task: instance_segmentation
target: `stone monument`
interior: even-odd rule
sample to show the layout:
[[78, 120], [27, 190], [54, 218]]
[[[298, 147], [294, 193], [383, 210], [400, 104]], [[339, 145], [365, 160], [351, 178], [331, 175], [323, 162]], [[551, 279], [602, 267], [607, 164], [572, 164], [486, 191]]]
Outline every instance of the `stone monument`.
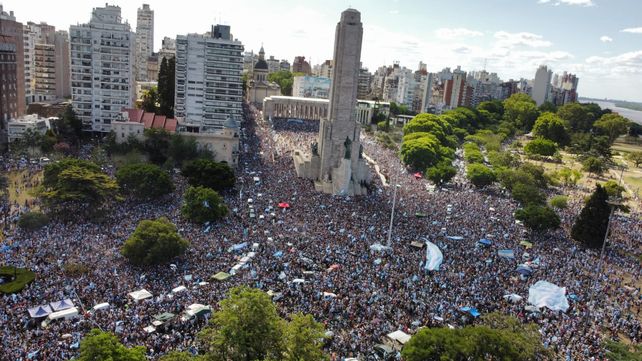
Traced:
[[312, 144], [306, 152], [298, 150], [294, 152], [293, 158], [297, 175], [315, 181], [315, 190], [337, 195], [365, 195], [367, 191], [366, 186], [371, 180], [371, 174], [362, 154], [362, 147], [360, 143], [360, 127], [355, 118], [355, 112], [363, 30], [359, 11], [347, 8], [341, 15], [341, 19], [336, 28], [334, 51], [334, 65], [330, 96], [328, 118], [321, 120], [318, 141]]

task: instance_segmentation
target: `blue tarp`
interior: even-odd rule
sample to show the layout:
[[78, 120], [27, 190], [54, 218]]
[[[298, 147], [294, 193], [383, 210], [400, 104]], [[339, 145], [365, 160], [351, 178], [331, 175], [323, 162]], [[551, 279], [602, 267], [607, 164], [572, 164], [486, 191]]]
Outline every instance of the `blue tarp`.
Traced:
[[481, 239], [477, 242], [483, 245], [490, 246], [492, 242], [490, 240], [486, 239]]
[[274, 253], [273, 256], [279, 258], [283, 256], [283, 252], [282, 251], [278, 251]]
[[500, 250], [498, 251], [498, 255], [501, 257], [512, 259], [515, 258], [514, 251], [509, 249], [505, 249], [507, 250]]
[[466, 306], [467, 307], [461, 307], [460, 310], [461, 312], [468, 313], [472, 316], [474, 317], [478, 317], [481, 315], [479, 311], [475, 308], [470, 307]]

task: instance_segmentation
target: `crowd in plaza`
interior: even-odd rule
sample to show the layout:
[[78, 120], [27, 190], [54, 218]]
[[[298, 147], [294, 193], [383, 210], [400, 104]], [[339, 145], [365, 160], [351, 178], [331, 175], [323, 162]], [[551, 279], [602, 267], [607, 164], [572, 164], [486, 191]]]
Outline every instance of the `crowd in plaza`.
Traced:
[[[569, 229], [582, 206], [582, 193], [572, 193], [569, 208], [560, 211], [563, 227], [538, 238], [529, 249], [519, 242], [533, 237], [512, 216], [518, 205], [498, 189], [484, 191], [474, 190], [461, 174], [455, 177], [448, 189], [428, 189], [429, 182], [408, 171], [393, 151], [379, 146], [373, 136], [363, 135], [364, 152], [393, 184], [399, 184], [390, 247], [386, 247], [393, 198], [392, 189], [375, 177], [368, 197], [339, 197], [316, 192], [311, 181], [297, 178], [291, 154], [296, 148], [308, 153], [318, 131], [318, 122], [278, 120], [263, 121], [258, 110], [247, 108], [243, 144], [236, 187], [224, 194], [231, 215], [206, 229], [180, 219], [180, 207], [186, 184], [181, 175], [173, 174], [177, 191], [163, 199], [145, 204], [129, 200], [113, 206], [111, 217], [102, 223], [90, 223], [80, 213], [72, 223], [53, 222], [38, 232], [27, 233], [15, 227], [7, 236], [1, 262], [34, 270], [38, 279], [19, 294], [1, 296], [2, 360], [65, 360], [75, 355], [80, 338], [95, 326], [116, 333], [126, 345], [144, 345], [153, 359], [171, 350], [194, 350], [193, 341], [208, 319], [179, 320], [166, 332], [145, 332], [155, 315], [167, 312], [179, 314], [192, 303], [216, 306], [232, 286], [247, 285], [271, 292], [282, 315], [299, 312], [310, 313], [332, 333], [325, 346], [334, 359], [363, 356], [388, 333], [398, 329], [411, 334], [421, 327], [462, 326], [474, 320], [459, 309], [472, 306], [482, 314], [498, 311], [538, 325], [545, 345], [567, 360], [604, 360], [603, 337], [626, 337], [635, 342], [642, 341], [640, 284], [633, 281], [642, 279], [640, 261], [630, 257], [642, 243], [642, 222], [638, 213], [614, 217], [604, 268], [598, 273], [599, 253], [578, 248], [568, 237]], [[129, 265], [118, 251], [140, 220], [167, 216], [192, 245], [186, 254], [169, 265], [136, 268]], [[27, 309], [68, 298], [85, 311], [97, 304], [108, 301], [110, 308], [94, 312], [84, 312], [80, 320], [54, 322], [45, 329], [31, 319]], [[565, 288], [571, 305], [567, 312], [525, 310], [529, 287], [541, 279]], [[425, 271], [426, 251], [416, 246], [428, 240], [437, 245], [445, 257], [439, 271]], [[252, 250], [257, 254], [231, 277], [221, 282], [209, 278], [220, 271], [227, 272]], [[89, 271], [73, 278], [64, 271], [68, 264], [84, 264]], [[514, 271], [519, 263], [533, 260], [533, 273], [527, 278]], [[151, 299], [135, 302], [127, 293], [144, 288], [154, 295]], [[513, 249], [515, 260], [498, 256], [499, 249]], [[507, 302], [503, 295], [518, 294], [525, 300], [515, 303]], [[597, 292], [592, 306], [588, 300], [597, 274]], [[17, 169], [18, 165], [5, 163], [2, 170]], [[187, 291], [171, 293], [177, 286], [187, 286]], [[257, 211], [258, 217], [250, 217], [249, 205]], [[490, 245], [479, 244], [479, 239], [490, 239]], [[277, 207], [287, 201], [289, 208]]]

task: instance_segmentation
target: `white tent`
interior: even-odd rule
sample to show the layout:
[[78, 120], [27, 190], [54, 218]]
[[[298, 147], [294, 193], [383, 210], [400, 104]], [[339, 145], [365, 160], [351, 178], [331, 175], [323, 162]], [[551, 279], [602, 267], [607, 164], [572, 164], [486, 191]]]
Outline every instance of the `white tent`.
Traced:
[[187, 291], [187, 289], [186, 287], [181, 285], [182, 286], [179, 286], [173, 289], [172, 290], [171, 292], [175, 294], [178, 293], [182, 292]]
[[28, 311], [31, 317], [34, 318], [46, 317], [47, 316], [51, 313], [53, 312], [50, 306], [48, 305], [41, 305], [43, 306], [39, 306], [28, 309]]
[[554, 311], [561, 311], [566, 312], [569, 307], [569, 303], [566, 297], [566, 289], [546, 281], [539, 281], [529, 288], [529, 292], [528, 303], [529, 303], [539, 308], [546, 307]]
[[402, 345], [409, 341], [411, 338], [411, 336], [400, 330], [398, 330], [391, 333], [387, 334], [387, 337], [392, 340], [396, 341], [402, 344]]
[[295, 279], [291, 282], [294, 283], [303, 283], [306, 281], [303, 279], [298, 278], [296, 279]]
[[141, 289], [141, 290], [130, 292], [129, 295], [131, 297], [136, 301], [138, 301], [153, 297], [153, 295], [148, 291], [144, 289]]
[[73, 302], [69, 299], [65, 299], [60, 301], [50, 303], [51, 307], [54, 311], [59, 311], [67, 309], [74, 307], [74, 306]]
[[426, 241], [426, 262], [424, 268], [429, 271], [433, 271], [438, 270], [443, 261], [443, 255], [438, 246], [431, 242]]
[[94, 306], [93, 306], [92, 310], [95, 311], [101, 310], [109, 308], [110, 304], [106, 302], [102, 303], [100, 303]]
[[150, 325], [151, 326], [148, 326], [142, 329], [148, 333], [152, 333], [156, 331], [156, 328], [155, 327]]

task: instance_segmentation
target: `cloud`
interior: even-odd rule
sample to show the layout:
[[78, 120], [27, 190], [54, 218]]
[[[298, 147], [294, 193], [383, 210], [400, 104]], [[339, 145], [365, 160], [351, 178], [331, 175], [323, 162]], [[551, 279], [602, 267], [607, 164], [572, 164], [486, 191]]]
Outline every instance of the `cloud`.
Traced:
[[538, 3], [543, 4], [549, 4], [549, 3], [555, 6], [558, 6], [563, 4], [566, 5], [575, 5], [588, 7], [590, 6], [594, 6], [593, 0], [539, 0]]
[[601, 56], [592, 56], [587, 58], [584, 63], [580, 65], [581, 70], [593, 75], [600, 76], [610, 76], [614, 77], [619, 76], [626, 76], [642, 74], [642, 50], [632, 51], [609, 57]]
[[509, 48], [513, 48], [519, 46], [523, 46], [536, 48], [545, 47], [549, 47], [553, 44], [550, 41], [544, 40], [541, 35], [534, 34], [526, 32], [512, 33], [504, 31], [499, 31], [494, 34], [494, 38], [497, 39], [497, 46], [502, 47]]
[[607, 36], [601, 36], [600, 39], [600, 41], [605, 43], [609, 42], [613, 42], [613, 39], [611, 37]]
[[449, 39], [463, 38], [476, 37], [483, 36], [483, 32], [472, 30], [465, 28], [440, 28], [435, 31], [435, 35], [440, 39], [448, 40]]
[[399, 14], [399, 10], [391, 10], [390, 9], [389, 14], [395, 15]]
[[639, 27], [635, 28], [628, 28], [621, 30], [621, 32], [630, 33], [638, 34], [642, 34], [642, 27]]

